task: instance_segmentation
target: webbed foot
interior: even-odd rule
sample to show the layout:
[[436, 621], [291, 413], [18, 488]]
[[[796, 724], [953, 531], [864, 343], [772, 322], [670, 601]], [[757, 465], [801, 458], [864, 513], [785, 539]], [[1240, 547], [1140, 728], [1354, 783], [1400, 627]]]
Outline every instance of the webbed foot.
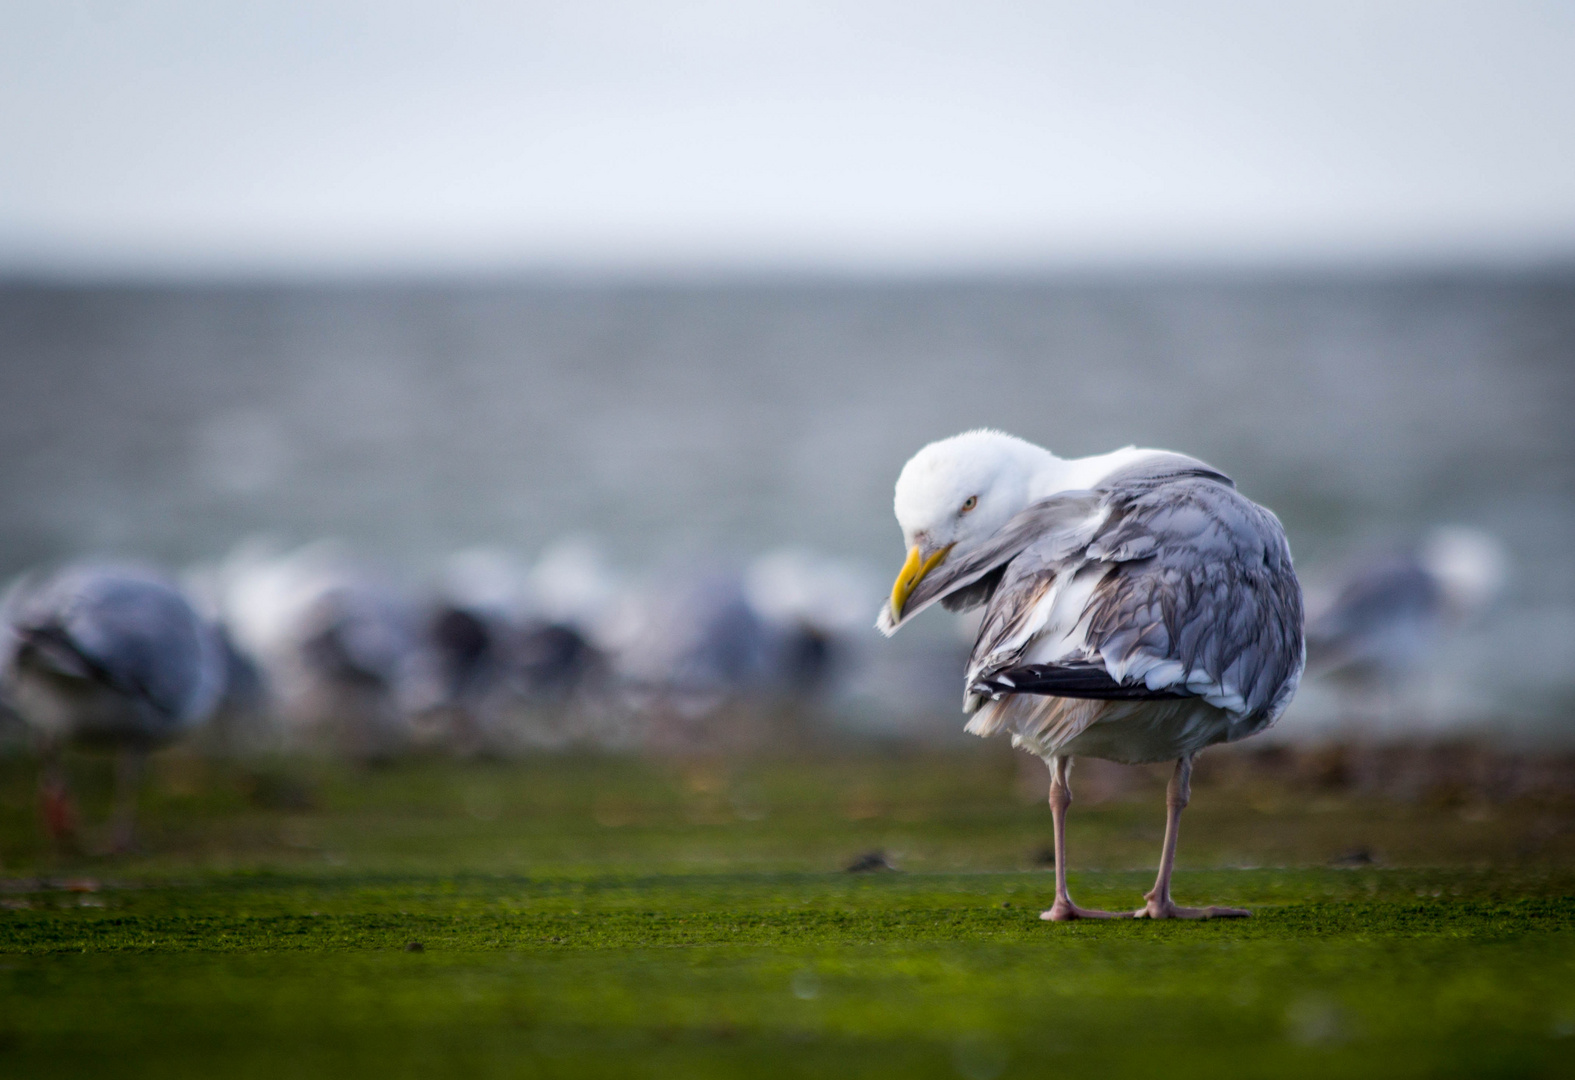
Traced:
[[1130, 912], [1113, 912], [1082, 908], [1067, 900], [1058, 899], [1050, 909], [1041, 913], [1040, 918], [1047, 921], [1071, 921], [1081, 919], [1117, 919], [1134, 917]]
[[1217, 906], [1201, 907], [1181, 907], [1168, 900], [1163, 902], [1150, 898], [1145, 906], [1132, 913], [1133, 918], [1164, 919], [1185, 919], [1242, 918], [1251, 917], [1251, 911], [1243, 908]]

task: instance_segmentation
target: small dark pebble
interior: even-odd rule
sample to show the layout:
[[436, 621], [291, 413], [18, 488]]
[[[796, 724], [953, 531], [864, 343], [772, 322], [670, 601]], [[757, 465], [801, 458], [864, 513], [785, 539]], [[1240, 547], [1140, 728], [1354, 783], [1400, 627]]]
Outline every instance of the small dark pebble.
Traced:
[[424, 945], [419, 941], [409, 941], [404, 947], [404, 951], [414, 953], [424, 952]]
[[845, 872], [856, 873], [879, 871], [890, 871], [895, 869], [888, 861], [883, 851], [877, 850], [860, 855], [845, 867]]
[[999, 906], [1003, 909], [1009, 909], [1013, 906], [1008, 902], [1004, 902]]
[[1332, 860], [1331, 865], [1337, 867], [1357, 867], [1374, 865], [1377, 861], [1373, 853], [1370, 849], [1363, 847], [1351, 850]]

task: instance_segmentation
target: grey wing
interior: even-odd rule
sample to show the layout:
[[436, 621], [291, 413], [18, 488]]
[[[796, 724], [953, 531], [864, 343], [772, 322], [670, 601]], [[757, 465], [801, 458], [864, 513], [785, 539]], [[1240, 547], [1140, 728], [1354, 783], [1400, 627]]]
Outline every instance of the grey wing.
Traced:
[[984, 696], [1033, 692], [1078, 697], [1129, 698], [1196, 696], [1239, 716], [1276, 717], [1295, 689], [1303, 659], [1301, 595], [1282, 530], [1274, 516], [1211, 477], [1192, 475], [1135, 484], [1109, 491], [1109, 513], [1087, 547], [1066, 557], [1027, 548], [1008, 568], [986, 614], [969, 668], [970, 693]]
[[1201, 478], [1234, 488], [1234, 481], [1227, 475], [1204, 462], [1186, 455], [1165, 451], [1153, 451], [1109, 474], [1095, 486], [1103, 492], [1118, 492], [1125, 489], [1190, 478]]

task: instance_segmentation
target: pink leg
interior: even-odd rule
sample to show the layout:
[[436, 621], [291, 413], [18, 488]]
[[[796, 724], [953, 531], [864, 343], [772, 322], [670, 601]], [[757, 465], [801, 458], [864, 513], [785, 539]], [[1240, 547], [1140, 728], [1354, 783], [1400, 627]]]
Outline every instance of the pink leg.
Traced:
[[44, 751], [44, 760], [40, 775], [39, 792], [41, 815], [47, 832], [56, 848], [76, 849], [78, 843], [77, 812], [57, 749], [50, 747]]
[[1155, 887], [1145, 895], [1146, 905], [1132, 914], [1138, 918], [1165, 919], [1173, 918], [1194, 919], [1249, 917], [1251, 912], [1245, 909], [1213, 906], [1202, 908], [1179, 907], [1172, 900], [1170, 890], [1181, 813], [1190, 800], [1191, 757], [1179, 758], [1172, 777], [1167, 787], [1167, 821], [1161, 862]]
[[1041, 913], [1041, 919], [1053, 921], [1066, 921], [1085, 918], [1131, 918], [1128, 913], [1114, 913], [1098, 910], [1080, 908], [1072, 902], [1067, 889], [1066, 876], [1065, 813], [1072, 800], [1069, 784], [1070, 758], [1058, 756], [1049, 759], [1051, 778], [1049, 798], [1053, 821], [1055, 856], [1055, 898], [1052, 908]]

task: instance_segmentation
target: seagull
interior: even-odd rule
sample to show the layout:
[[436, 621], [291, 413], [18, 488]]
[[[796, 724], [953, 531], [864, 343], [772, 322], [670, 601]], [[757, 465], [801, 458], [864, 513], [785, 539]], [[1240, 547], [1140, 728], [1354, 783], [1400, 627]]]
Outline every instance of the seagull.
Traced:
[[1331, 676], [1355, 689], [1397, 689], [1406, 677], [1423, 666], [1447, 630], [1465, 623], [1485, 609], [1503, 588], [1508, 560], [1500, 543], [1490, 535], [1462, 526], [1438, 526], [1413, 548], [1371, 556], [1354, 564], [1340, 581], [1330, 601], [1309, 613], [1307, 632], [1310, 669], [1314, 674]]
[[412, 712], [445, 726], [448, 739], [462, 754], [482, 751], [497, 733], [497, 690], [500, 686], [499, 641], [508, 626], [484, 613], [447, 598], [433, 603], [418, 631], [418, 677], [411, 680], [416, 689], [411, 695]]
[[73, 831], [73, 812], [58, 759], [64, 743], [108, 746], [118, 750], [116, 803], [112, 841], [116, 850], [128, 850], [133, 840], [137, 783], [145, 753], [175, 740], [209, 719], [226, 684], [225, 658], [219, 638], [180, 591], [158, 574], [135, 567], [87, 563], [69, 566], [47, 578], [22, 581], [5, 601], [4, 640], [0, 652], [0, 690], [44, 743], [45, 766], [41, 792], [46, 823], [58, 841]]
[[[766, 553], [742, 565], [726, 559], [698, 560], [663, 570], [637, 600], [617, 662], [625, 686], [661, 710], [670, 707], [692, 719], [711, 714], [727, 705], [746, 701], [794, 705], [808, 703], [832, 694], [853, 661], [850, 629], [865, 618], [875, 595], [856, 568], [835, 559], [804, 550], [783, 549]], [[779, 720], [790, 720], [795, 709], [776, 711]]]
[[406, 746], [410, 733], [407, 704], [417, 643], [416, 622], [403, 596], [336, 542], [323, 541], [280, 555], [249, 545], [233, 554], [223, 573], [222, 608], [236, 644], [259, 665], [275, 695], [286, 732], [297, 740], [322, 743], [359, 762], [384, 759]]
[[689, 721], [711, 715], [729, 701], [761, 688], [769, 675], [770, 631], [750, 602], [743, 578], [733, 567], [706, 561], [678, 565], [660, 574], [641, 595], [616, 658], [617, 672], [624, 686], [656, 712], [675, 711]]
[[[1130, 448], [1071, 460], [999, 431], [977, 430], [927, 445], [906, 463], [896, 483], [894, 509], [909, 552], [876, 625], [887, 636], [937, 600], [952, 611], [986, 608], [965, 674], [966, 730], [981, 737], [1001, 732], [1048, 763], [1056, 861], [1055, 901], [1042, 919], [1245, 917], [1245, 908], [1176, 906], [1170, 890], [1181, 811], [1189, 800], [1193, 757], [1205, 747], [1254, 735], [1272, 724], [1290, 703], [1304, 666], [1302, 595], [1282, 528], [1275, 515], [1240, 495], [1228, 477], [1197, 459], [1165, 451]], [[1065, 813], [1071, 802], [1069, 767], [1077, 755], [1129, 763], [1176, 762], [1167, 790], [1167, 822], [1158, 876], [1143, 908], [1122, 915], [1078, 907], [1066, 886]]]
[[855, 633], [865, 625], [868, 610], [880, 590], [861, 567], [837, 558], [806, 549], [780, 548], [754, 558], [744, 571], [744, 589], [748, 603], [769, 631], [769, 681], [772, 690], [791, 700], [807, 702], [830, 697], [850, 678], [856, 666], [858, 642]]

